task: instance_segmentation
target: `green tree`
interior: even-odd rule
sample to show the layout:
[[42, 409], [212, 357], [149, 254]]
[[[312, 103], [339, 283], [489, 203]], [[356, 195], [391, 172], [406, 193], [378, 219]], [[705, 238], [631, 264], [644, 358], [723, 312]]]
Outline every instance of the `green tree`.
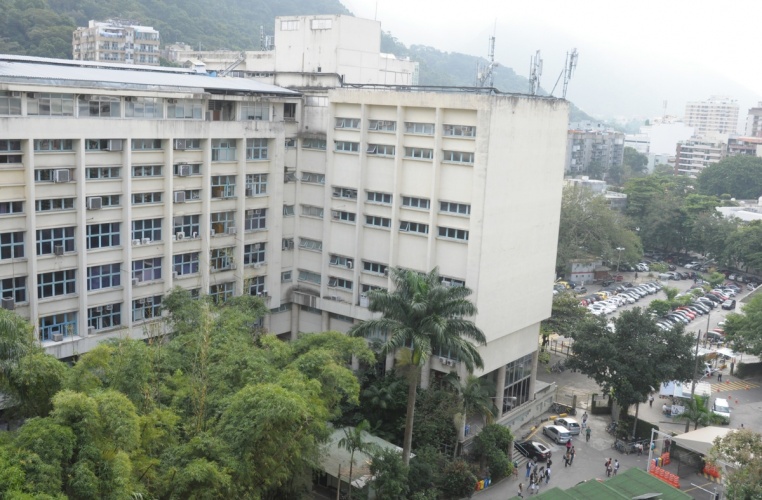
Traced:
[[452, 499], [461, 498], [469, 496], [473, 493], [477, 480], [476, 476], [471, 469], [468, 463], [461, 459], [457, 459], [447, 465], [444, 471], [441, 489], [445, 498]]
[[482, 359], [473, 343], [486, 344], [484, 333], [468, 318], [478, 313], [473, 303], [468, 300], [471, 290], [465, 287], [446, 287], [441, 282], [437, 268], [425, 275], [402, 269], [392, 269], [391, 276], [395, 291], [375, 290], [369, 294], [371, 311], [383, 313], [381, 318], [365, 321], [353, 327], [350, 332], [355, 336], [371, 337], [381, 331], [389, 336], [383, 348], [384, 353], [412, 347], [410, 360], [412, 368], [409, 385], [403, 454], [404, 465], [409, 464], [412, 441], [416, 396], [421, 367], [435, 352], [449, 352], [463, 363], [469, 372], [483, 366]]
[[408, 481], [409, 467], [405, 465], [399, 452], [395, 449], [382, 449], [375, 453], [369, 467], [373, 480], [370, 487], [376, 491], [376, 498], [385, 499], [407, 498], [409, 490]]
[[659, 317], [663, 316], [669, 312], [672, 308], [671, 303], [667, 300], [654, 299], [649, 304], [647, 310], [654, 313]]
[[[343, 448], [350, 452], [350, 462], [347, 499], [351, 500], [352, 490], [354, 459], [355, 452], [359, 452], [371, 455], [377, 454], [379, 450], [373, 442], [367, 441], [368, 431], [370, 425], [366, 419], [354, 427], [346, 427], [343, 429], [344, 435], [338, 442], [338, 447]], [[342, 486], [339, 482], [339, 488]]]
[[744, 352], [753, 355], [758, 356], [762, 355], [762, 295], [756, 295], [742, 307], [743, 314], [731, 313], [727, 316], [726, 321], [725, 329], [727, 341], [733, 350], [737, 352]]
[[762, 192], [762, 159], [752, 156], [743, 155], [729, 157], [709, 166], [701, 171], [698, 177], [698, 184], [700, 193], [708, 195], [720, 196], [726, 193], [737, 199], [756, 199]]
[[711, 287], [715, 287], [723, 283], [726, 279], [724, 274], [717, 272], [711, 272], [704, 280], [708, 281]]
[[489, 468], [492, 480], [497, 481], [510, 475], [513, 469], [513, 465], [511, 460], [514, 436], [508, 428], [498, 424], [491, 424], [484, 427], [474, 441], [475, 447], [474, 452], [476, 457]]
[[645, 174], [647, 171], [648, 159], [647, 155], [640, 153], [635, 149], [630, 147], [625, 147], [623, 155], [623, 164], [628, 167], [631, 173], [636, 176]]
[[738, 429], [721, 437], [716, 438], [709, 452], [709, 461], [719, 467], [724, 466], [723, 478], [725, 486], [725, 494], [728, 498], [737, 499], [755, 499], [762, 498], [762, 435], [749, 429]]
[[762, 221], [757, 220], [739, 227], [727, 240], [725, 256], [727, 261], [737, 267], [747, 269], [758, 269], [762, 268]]
[[699, 425], [706, 426], [722, 423], [723, 419], [709, 410], [708, 405], [708, 397], [701, 395], [693, 395], [693, 398], [688, 401], [683, 412], [675, 417], [675, 420], [686, 421], [686, 428], [690, 423], [694, 423], [694, 430], [697, 430]]
[[541, 322], [540, 331], [543, 347], [547, 346], [549, 340], [549, 336], [554, 333], [565, 337], [569, 337], [579, 321], [585, 318], [590, 313], [587, 309], [581, 306], [579, 298], [572, 292], [561, 293], [553, 297], [551, 316]]
[[662, 288], [662, 293], [663, 291], [666, 296], [666, 300], [671, 303], [680, 292], [679, 288], [674, 287], [666, 286]]

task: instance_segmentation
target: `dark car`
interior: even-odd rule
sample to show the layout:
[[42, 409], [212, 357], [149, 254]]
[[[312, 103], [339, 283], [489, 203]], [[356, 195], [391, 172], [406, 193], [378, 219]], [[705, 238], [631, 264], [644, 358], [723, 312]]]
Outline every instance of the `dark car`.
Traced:
[[736, 301], [733, 299], [728, 299], [723, 302], [721, 308], [727, 310], [731, 310], [735, 309], [736, 305]]
[[514, 446], [517, 451], [526, 457], [538, 461], [544, 461], [551, 457], [551, 451], [546, 446], [539, 442], [533, 441], [516, 442]]
[[668, 266], [668, 270], [671, 271], [676, 271], [676, 266], [673, 264], [669, 264]]

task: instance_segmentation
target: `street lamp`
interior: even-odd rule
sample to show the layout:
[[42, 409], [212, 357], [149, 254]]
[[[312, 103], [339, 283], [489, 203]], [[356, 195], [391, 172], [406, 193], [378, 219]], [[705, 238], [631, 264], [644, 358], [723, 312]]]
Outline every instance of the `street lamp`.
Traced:
[[617, 247], [616, 249], [618, 252], [618, 258], [616, 271], [618, 275], [619, 272], [619, 268], [621, 259], [621, 252], [625, 250], [625, 248], [623, 247]]

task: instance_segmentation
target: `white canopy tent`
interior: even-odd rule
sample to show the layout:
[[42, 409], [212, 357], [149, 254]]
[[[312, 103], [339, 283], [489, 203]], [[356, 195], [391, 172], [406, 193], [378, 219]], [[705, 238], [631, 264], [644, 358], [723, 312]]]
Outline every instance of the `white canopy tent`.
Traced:
[[[692, 382], [682, 382], [672, 381], [672, 382], [663, 382], [660, 389], [660, 395], [664, 396], [690, 399], [691, 389]], [[700, 396], [711, 397], [711, 385], [706, 382], [697, 382], [695, 387], [694, 394]]]
[[706, 455], [713, 444], [715, 438], [725, 436], [734, 430], [726, 427], [719, 427], [709, 426], [673, 437], [674, 442], [684, 448], [701, 454]]

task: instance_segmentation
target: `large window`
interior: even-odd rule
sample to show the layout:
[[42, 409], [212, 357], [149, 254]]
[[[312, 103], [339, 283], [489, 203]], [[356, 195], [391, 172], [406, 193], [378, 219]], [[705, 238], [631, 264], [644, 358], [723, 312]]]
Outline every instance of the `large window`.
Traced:
[[461, 137], [475, 137], [476, 131], [476, 126], [456, 125], [452, 125], [444, 124], [444, 136]]
[[87, 151], [121, 151], [123, 147], [122, 139], [87, 139], [85, 142], [85, 147]]
[[342, 118], [340, 117], [335, 119], [335, 128], [354, 129], [360, 129], [360, 118]]
[[216, 121], [231, 121], [235, 120], [235, 105], [232, 101], [213, 100], [209, 100], [207, 104], [207, 120]]
[[160, 280], [162, 276], [162, 258], [152, 258], [150, 259], [146, 259], [134, 261], [132, 263], [132, 278], [138, 280], [138, 282], [144, 282]]
[[24, 249], [24, 232], [22, 231], [16, 232], [0, 233], [0, 260], [19, 258], [23, 258], [25, 254]]
[[158, 177], [162, 176], [162, 170], [163, 170], [161, 165], [140, 165], [132, 167], [132, 177]]
[[244, 246], [244, 265], [255, 264], [259, 264], [264, 262], [266, 253], [266, 243], [262, 242], [263, 243], [258, 243], [248, 244]]
[[4, 215], [21, 214], [23, 213], [23, 201], [12, 201], [10, 202], [0, 202], [0, 216]]
[[87, 167], [86, 170], [86, 180], [107, 179], [111, 179], [120, 178], [121, 174], [121, 167]]
[[200, 232], [200, 215], [186, 215], [184, 216], [177, 216], [173, 218], [174, 225], [173, 230], [174, 234], [183, 233], [185, 238], [197, 238]]
[[173, 256], [173, 271], [179, 276], [199, 273], [199, 258], [200, 254], [196, 251], [191, 253], [179, 254]]
[[310, 217], [323, 218], [324, 212], [324, 208], [319, 206], [305, 205], [301, 205], [301, 215]]
[[210, 214], [210, 220], [211, 230], [216, 234], [224, 234], [230, 232], [231, 228], [235, 228], [235, 212], [217, 212]]
[[163, 105], [160, 98], [140, 97], [127, 97], [125, 100], [125, 117], [130, 118], [163, 118]]
[[335, 151], [340, 152], [352, 152], [354, 153], [359, 152], [359, 142], [341, 141], [334, 141], [335, 145]]
[[469, 231], [467, 230], [446, 227], [438, 226], [438, 233], [439, 237], [444, 238], [460, 240], [464, 241], [468, 241], [469, 237]]
[[299, 242], [299, 246], [301, 249], [313, 251], [322, 252], [322, 241], [305, 238], [300, 238]]
[[27, 93], [27, 115], [52, 116], [73, 116], [74, 112], [74, 96], [70, 94], [42, 93]]
[[325, 174], [320, 173], [308, 172], [302, 172], [301, 181], [306, 183], [321, 184], [325, 184]]
[[93, 307], [88, 309], [88, 327], [92, 327], [96, 330], [101, 330], [115, 327], [121, 325], [121, 303], [115, 303], [102, 306]]
[[430, 207], [430, 200], [426, 198], [419, 198], [415, 197], [403, 196], [402, 199], [402, 205], [403, 207], [423, 209], [428, 210]]
[[299, 269], [298, 280], [319, 285], [321, 282], [321, 274], [310, 271]]
[[347, 279], [336, 277], [329, 277], [328, 288], [335, 288], [342, 289], [350, 292], [353, 288], [353, 282]]
[[245, 211], [244, 228], [246, 231], [255, 230], [262, 230], [267, 228], [267, 209], [261, 208], [263, 209], [250, 209]]
[[434, 135], [434, 123], [405, 122], [405, 133], [410, 134], [430, 135]]
[[440, 204], [440, 212], [453, 214], [464, 215], [470, 215], [470, 211], [471, 205], [462, 203], [449, 202], [441, 201]]
[[421, 234], [428, 234], [429, 230], [429, 226], [426, 224], [414, 222], [404, 221], [400, 221], [400, 231], [405, 232]]
[[35, 203], [35, 210], [38, 212], [74, 210], [74, 198], [55, 198], [51, 199], [38, 199]]
[[443, 153], [444, 154], [443, 161], [457, 163], [474, 164], [474, 153], [470, 152], [450, 151], [445, 150]]
[[269, 103], [261, 102], [243, 102], [241, 105], [241, 120], [258, 120], [269, 121], [270, 117], [270, 107]]
[[70, 139], [36, 139], [34, 142], [34, 152], [48, 152], [73, 151], [73, 141]]
[[162, 150], [162, 139], [132, 139], [131, 144], [131, 148], [133, 151], [148, 150]]
[[91, 95], [80, 95], [78, 100], [79, 114], [80, 117], [121, 117], [121, 105], [119, 97]]
[[0, 296], [4, 298], [13, 298], [16, 303], [20, 303], [27, 302], [27, 276], [21, 276], [19, 277], [15, 277], [3, 279], [0, 279]]
[[351, 212], [344, 211], [332, 210], [331, 215], [333, 220], [346, 222], [355, 223], [356, 221], [356, 214]]
[[116, 287], [121, 285], [121, 264], [118, 263], [88, 267], [87, 272], [87, 291]]
[[54, 339], [54, 335], [60, 334], [64, 337], [70, 337], [78, 334], [77, 319], [77, 312], [67, 312], [39, 318], [39, 333], [41, 341], [50, 341]]
[[87, 249], [93, 249], [119, 246], [121, 244], [120, 239], [120, 222], [112, 222], [114, 223], [92, 224], [87, 226]]
[[246, 160], [264, 160], [268, 159], [268, 139], [261, 138], [259, 139], [247, 139], [246, 144]]
[[247, 280], [248, 292], [250, 295], [255, 296], [262, 295], [266, 293], [265, 284], [266, 276], [256, 276]]
[[388, 273], [388, 267], [387, 265], [375, 262], [362, 260], [364, 272], [366, 272], [375, 274], [384, 275]]
[[161, 315], [161, 307], [162, 295], [156, 295], [156, 296], [141, 298], [133, 300], [132, 309], [132, 321], [139, 321], [148, 320], [154, 318], [159, 318]]
[[506, 365], [503, 411], [507, 412], [529, 401], [530, 397], [529, 391], [530, 387], [532, 368], [532, 354], [529, 354]]
[[236, 161], [236, 139], [212, 139], [212, 161]]
[[149, 204], [154, 204], [162, 202], [163, 194], [162, 192], [152, 192], [148, 193], [134, 193], [132, 196], [132, 205]]
[[371, 226], [385, 228], [390, 228], [391, 224], [391, 219], [383, 217], [366, 215], [366, 222], [365, 220], [366, 225]]
[[235, 284], [234, 282], [228, 282], [224, 283], [216, 284], [210, 286], [209, 295], [214, 302], [214, 303], [219, 304], [226, 302], [228, 299], [233, 297]]
[[357, 191], [356, 189], [340, 187], [333, 187], [332, 192], [333, 197], [349, 199], [357, 199]]
[[151, 241], [162, 241], [162, 218], [158, 218], [154, 219], [137, 220], [132, 222], [132, 240], [140, 240], [147, 239]]
[[75, 226], [70, 227], [54, 228], [37, 230], [37, 255], [45, 255], [66, 252], [73, 252], [75, 249], [74, 240]]
[[76, 293], [76, 279], [75, 281], [76, 272], [73, 268], [68, 270], [64, 270], [38, 274], [38, 287], [37, 294], [39, 299]]
[[422, 148], [410, 147], [405, 147], [405, 158], [421, 159], [425, 159], [429, 160], [433, 159], [433, 149]]
[[326, 139], [308, 138], [304, 138], [302, 141], [302, 149], [311, 149], [326, 150]]
[[396, 131], [396, 122], [387, 120], [370, 120], [369, 122], [368, 129], [371, 130], [387, 132], [392, 132]]
[[376, 144], [369, 144], [367, 147], [366, 152], [368, 155], [389, 156], [394, 156], [396, 149], [394, 145]]
[[203, 100], [177, 99], [169, 99], [167, 109], [167, 119], [203, 119], [204, 113]]
[[0, 91], [0, 115], [21, 115], [21, 100], [20, 96], [14, 96], [15, 92], [4, 91]]
[[212, 272], [217, 271], [231, 269], [234, 267], [234, 261], [235, 247], [229, 247], [225, 248], [218, 248], [210, 250], [210, 266]]
[[247, 174], [246, 177], [245, 184], [246, 196], [262, 196], [267, 194], [268, 174]]
[[236, 175], [217, 175], [211, 177], [211, 198], [230, 198], [235, 196], [236, 180]]

